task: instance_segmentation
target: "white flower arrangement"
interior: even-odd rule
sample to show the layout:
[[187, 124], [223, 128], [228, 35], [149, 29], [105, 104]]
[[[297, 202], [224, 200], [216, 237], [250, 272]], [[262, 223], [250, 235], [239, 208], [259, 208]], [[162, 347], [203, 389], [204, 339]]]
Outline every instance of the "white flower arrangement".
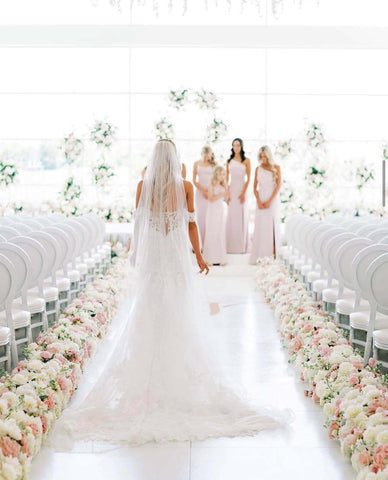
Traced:
[[322, 187], [326, 179], [327, 179], [326, 170], [317, 166], [311, 165], [308, 169], [308, 170], [305, 176], [305, 180], [309, 183], [308, 184], [316, 188], [318, 188]]
[[207, 136], [206, 141], [209, 143], [215, 143], [220, 140], [223, 136], [225, 136], [228, 130], [228, 128], [226, 124], [221, 120], [216, 118], [213, 118], [212, 122], [207, 128], [206, 133], [207, 131]]
[[78, 215], [90, 213], [94, 213], [107, 222], [124, 223], [130, 223], [133, 219], [134, 210], [127, 206], [127, 202], [123, 200], [117, 200], [113, 202], [110, 198], [91, 204], [83, 203], [82, 201], [70, 202], [70, 208], [68, 202], [58, 201], [49, 201], [43, 202], [38, 205], [24, 203], [14, 202], [4, 208], [0, 208], [0, 216], [14, 214], [19, 212], [23, 212], [34, 216], [39, 215], [47, 215], [53, 213], [61, 213], [67, 216]]
[[155, 129], [156, 135], [159, 140], [162, 139], [167, 139], [172, 140], [174, 137], [174, 130], [172, 122], [166, 117], [163, 117], [163, 118], [156, 122], [155, 123]]
[[372, 168], [368, 168], [366, 165], [357, 167], [356, 174], [357, 188], [358, 190], [362, 190], [367, 183], [372, 181], [375, 177], [374, 169]]
[[276, 144], [275, 151], [275, 155], [276, 155], [282, 159], [286, 158], [292, 153], [293, 149], [292, 145], [292, 141], [291, 139], [287, 141], [280, 141]]
[[372, 359], [364, 366], [363, 357], [354, 350], [345, 336], [341, 328], [334, 324], [312, 299], [301, 282], [295, 280], [280, 263], [268, 258], [259, 261], [256, 281], [266, 299], [272, 307], [279, 322], [282, 341], [290, 356], [290, 360], [299, 370], [301, 379], [306, 385], [305, 395], [321, 405], [325, 416], [325, 426], [328, 430], [329, 437], [339, 439], [342, 454], [350, 458], [353, 467], [359, 474], [358, 479], [382, 479], [388, 477], [388, 388], [384, 377], [380, 375], [380, 366]]
[[215, 109], [217, 105], [218, 99], [214, 92], [210, 91], [208, 91], [202, 88], [194, 93], [194, 100], [200, 109], [207, 110], [213, 110]]
[[306, 133], [306, 138], [308, 146], [313, 148], [316, 149], [324, 149], [326, 145], [326, 141], [322, 128], [319, 124], [315, 123], [311, 123], [307, 128]]
[[168, 97], [169, 101], [173, 107], [177, 109], [178, 110], [182, 109], [189, 101], [189, 98], [190, 90], [186, 88], [182, 90], [170, 90]]
[[91, 140], [99, 146], [106, 148], [110, 148], [115, 138], [116, 129], [113, 125], [108, 122], [104, 121], [96, 121], [91, 131], [90, 136]]
[[80, 157], [84, 150], [84, 145], [83, 140], [79, 138], [72, 132], [70, 134], [64, 137], [59, 146], [59, 148], [63, 153], [67, 161], [72, 164]]
[[10, 164], [8, 160], [1, 160], [0, 158], [0, 186], [3, 185], [7, 187], [15, 181], [15, 178], [18, 174], [19, 173], [15, 165], [11, 163]]
[[81, 195], [82, 190], [80, 185], [76, 183], [74, 177], [70, 176], [65, 182], [65, 185], [63, 190], [62, 190], [61, 194], [65, 201], [70, 202], [76, 199], [79, 199]]
[[115, 176], [114, 170], [113, 167], [104, 161], [102, 161], [102, 162], [96, 165], [93, 169], [93, 180], [95, 184], [99, 187], [104, 188], [108, 186], [111, 178]]
[[83, 293], [68, 306], [55, 325], [46, 331], [40, 333], [36, 341], [28, 346], [25, 360], [20, 361], [11, 374], [5, 374], [0, 380], [0, 450], [1, 478], [20, 480], [27, 479], [31, 464], [32, 457], [38, 453], [44, 440], [72, 397], [80, 381], [85, 364], [94, 353], [100, 341], [106, 334], [110, 323], [115, 313], [129, 274], [125, 249], [116, 247], [114, 263], [105, 276], [99, 278], [92, 284], [87, 285]]

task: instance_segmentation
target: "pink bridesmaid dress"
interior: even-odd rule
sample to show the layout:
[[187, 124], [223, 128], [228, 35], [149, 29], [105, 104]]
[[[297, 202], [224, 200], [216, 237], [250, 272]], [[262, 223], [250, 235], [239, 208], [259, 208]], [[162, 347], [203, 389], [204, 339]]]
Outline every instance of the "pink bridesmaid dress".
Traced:
[[[226, 204], [223, 198], [220, 198], [213, 202], [208, 202], [206, 218], [206, 234], [203, 249], [203, 254], [205, 261], [209, 264], [224, 264], [227, 262], [226, 241]], [[224, 187], [217, 185], [214, 189], [214, 194], [219, 195], [225, 191]]]
[[247, 198], [243, 204], [238, 197], [241, 193], [245, 184], [246, 166], [242, 163], [232, 159], [229, 163], [229, 174], [231, 179], [230, 188], [230, 202], [228, 206], [228, 210], [226, 228], [227, 250], [228, 253], [246, 253], [248, 246], [248, 205]]
[[[206, 215], [208, 204], [208, 199], [205, 198], [200, 190], [196, 188], [195, 197], [195, 205], [197, 225], [198, 225], [200, 236], [202, 246], [204, 243], [206, 228]], [[198, 182], [204, 189], [208, 190], [213, 170], [213, 167], [210, 165], [205, 166], [198, 164], [197, 169]]]
[[[272, 202], [269, 208], [265, 209], [256, 208], [255, 224], [250, 261], [251, 264], [256, 264], [257, 259], [263, 257], [272, 257], [275, 245], [275, 253], [279, 250], [281, 242], [280, 229], [280, 198], [278, 193]], [[272, 172], [260, 167], [257, 170], [257, 190], [262, 203], [266, 202], [271, 196], [276, 186], [276, 182], [274, 181]]]

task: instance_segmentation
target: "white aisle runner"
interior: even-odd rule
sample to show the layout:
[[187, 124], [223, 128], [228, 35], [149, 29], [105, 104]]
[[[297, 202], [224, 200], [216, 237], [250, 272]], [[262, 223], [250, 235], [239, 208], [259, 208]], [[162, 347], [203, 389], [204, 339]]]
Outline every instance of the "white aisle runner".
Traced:
[[[212, 439], [200, 442], [173, 443], [166, 445], [149, 444], [141, 447], [107, 447], [101, 454], [101, 446], [85, 445], [83, 453], [56, 453], [45, 447], [33, 461], [31, 480], [107, 480], [224, 480], [311, 480], [348, 480], [356, 478], [348, 460], [342, 457], [337, 443], [328, 439], [327, 432], [323, 427], [321, 408], [303, 395], [303, 385], [297, 377], [294, 368], [287, 363], [287, 356], [281, 347], [273, 314], [255, 289], [254, 278], [255, 267], [247, 265], [247, 256], [232, 255], [228, 267], [214, 267], [205, 281], [209, 301], [219, 303], [223, 314], [210, 317], [218, 324], [220, 335], [217, 347], [222, 354], [225, 365], [233, 375], [243, 380], [246, 387], [259, 404], [292, 408], [297, 418], [287, 430], [264, 431], [253, 437]], [[77, 452], [83, 451], [78, 444]]]

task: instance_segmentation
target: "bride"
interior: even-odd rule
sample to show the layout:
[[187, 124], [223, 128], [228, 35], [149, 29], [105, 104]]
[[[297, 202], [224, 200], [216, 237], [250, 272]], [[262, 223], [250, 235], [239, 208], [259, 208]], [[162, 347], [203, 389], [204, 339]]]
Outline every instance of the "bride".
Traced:
[[54, 429], [52, 444], [63, 446], [63, 438], [75, 440], [95, 440], [136, 445], [152, 442], [199, 440], [210, 437], [252, 435], [263, 429], [279, 427], [286, 423], [286, 413], [264, 409], [260, 412], [241, 398], [234, 387], [229, 385], [212, 353], [216, 346], [211, 341], [211, 323], [207, 305], [195, 285], [192, 250], [194, 251], [200, 272], [208, 273], [208, 268], [201, 255], [194, 213], [194, 198], [192, 184], [182, 179], [180, 163], [174, 142], [162, 140], [156, 144], [143, 181], [139, 183], [137, 191], [134, 240], [132, 244], [131, 262], [135, 266], [137, 287], [130, 313], [122, 321], [120, 337], [107, 362], [99, 372], [99, 377], [81, 403], [66, 410]]

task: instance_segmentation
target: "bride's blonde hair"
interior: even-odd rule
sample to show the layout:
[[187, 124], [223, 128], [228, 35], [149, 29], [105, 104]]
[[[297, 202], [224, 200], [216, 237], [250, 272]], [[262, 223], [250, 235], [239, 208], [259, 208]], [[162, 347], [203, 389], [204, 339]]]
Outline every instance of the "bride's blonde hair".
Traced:
[[258, 159], [261, 165], [260, 153], [264, 153], [268, 160], [268, 164], [273, 176], [274, 181], [277, 182], [278, 176], [278, 171], [275, 164], [272, 154], [271, 150], [270, 150], [269, 146], [266, 145], [259, 148]]

